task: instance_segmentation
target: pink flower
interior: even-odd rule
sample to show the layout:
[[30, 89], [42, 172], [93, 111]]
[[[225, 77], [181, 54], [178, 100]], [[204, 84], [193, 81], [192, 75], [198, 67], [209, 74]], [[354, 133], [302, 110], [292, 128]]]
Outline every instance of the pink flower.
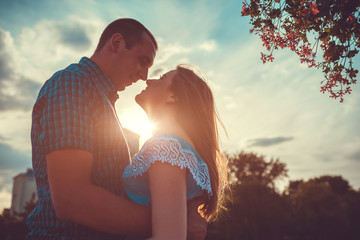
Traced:
[[317, 9], [317, 5], [311, 2], [309, 3], [309, 7], [313, 15], [315, 15], [319, 13], [319, 10]]
[[242, 16], [246, 16], [250, 14], [250, 9], [246, 6], [245, 2], [241, 3], [243, 4], [242, 11], [241, 12]]

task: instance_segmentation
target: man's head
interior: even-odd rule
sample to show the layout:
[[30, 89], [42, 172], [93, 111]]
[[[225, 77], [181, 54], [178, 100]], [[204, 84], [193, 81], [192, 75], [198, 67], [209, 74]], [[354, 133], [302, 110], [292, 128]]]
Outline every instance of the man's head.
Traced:
[[128, 86], [140, 79], [147, 80], [148, 69], [152, 66], [158, 46], [156, 40], [149, 30], [144, 27], [141, 23], [133, 19], [118, 19], [108, 25], [103, 32], [101, 36], [96, 50], [91, 59], [97, 63], [111, 79], [119, 91], [123, 90]]

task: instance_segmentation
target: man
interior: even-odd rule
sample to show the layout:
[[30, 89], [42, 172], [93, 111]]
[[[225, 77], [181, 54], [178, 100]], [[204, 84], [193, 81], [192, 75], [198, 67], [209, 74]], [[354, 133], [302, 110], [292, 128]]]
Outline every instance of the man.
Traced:
[[[73, 64], [53, 75], [42, 87], [33, 109], [31, 137], [33, 151], [33, 165], [37, 182], [39, 203], [26, 221], [31, 231], [26, 239], [119, 239], [119, 234], [133, 236], [151, 236], [151, 217], [150, 209], [136, 204], [121, 197], [121, 174], [123, 169], [129, 162], [129, 155], [126, 141], [114, 109], [114, 103], [118, 97], [117, 93], [140, 79], [147, 80], [148, 69], [152, 66], [158, 46], [154, 37], [141, 23], [132, 19], [118, 19], [107, 26], [102, 34], [96, 50], [91, 58], [82, 58], [78, 64]], [[191, 226], [195, 226], [196, 232], [204, 235], [204, 226], [198, 218], [198, 214], [194, 207], [190, 207], [189, 231], [192, 232]]]

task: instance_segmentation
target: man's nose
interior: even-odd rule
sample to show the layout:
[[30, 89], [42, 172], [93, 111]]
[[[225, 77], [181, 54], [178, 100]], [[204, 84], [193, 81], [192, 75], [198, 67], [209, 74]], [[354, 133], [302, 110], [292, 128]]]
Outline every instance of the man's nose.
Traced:
[[143, 70], [140, 72], [140, 79], [146, 81], [148, 76], [148, 69], [147, 68]]
[[152, 79], [148, 79], [147, 78], [146, 83], [148, 86], [150, 85], [155, 81], [157, 80]]

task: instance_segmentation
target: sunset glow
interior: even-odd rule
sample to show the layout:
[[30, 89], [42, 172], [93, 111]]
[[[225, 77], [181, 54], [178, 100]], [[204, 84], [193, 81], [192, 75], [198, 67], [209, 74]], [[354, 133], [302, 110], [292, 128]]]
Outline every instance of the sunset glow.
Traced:
[[152, 132], [153, 126], [148, 119], [146, 115], [142, 110], [134, 108], [129, 108], [124, 110], [123, 113], [119, 115], [119, 117], [123, 127], [128, 129], [140, 135], [140, 147], [142, 146], [144, 142], [152, 136]]

